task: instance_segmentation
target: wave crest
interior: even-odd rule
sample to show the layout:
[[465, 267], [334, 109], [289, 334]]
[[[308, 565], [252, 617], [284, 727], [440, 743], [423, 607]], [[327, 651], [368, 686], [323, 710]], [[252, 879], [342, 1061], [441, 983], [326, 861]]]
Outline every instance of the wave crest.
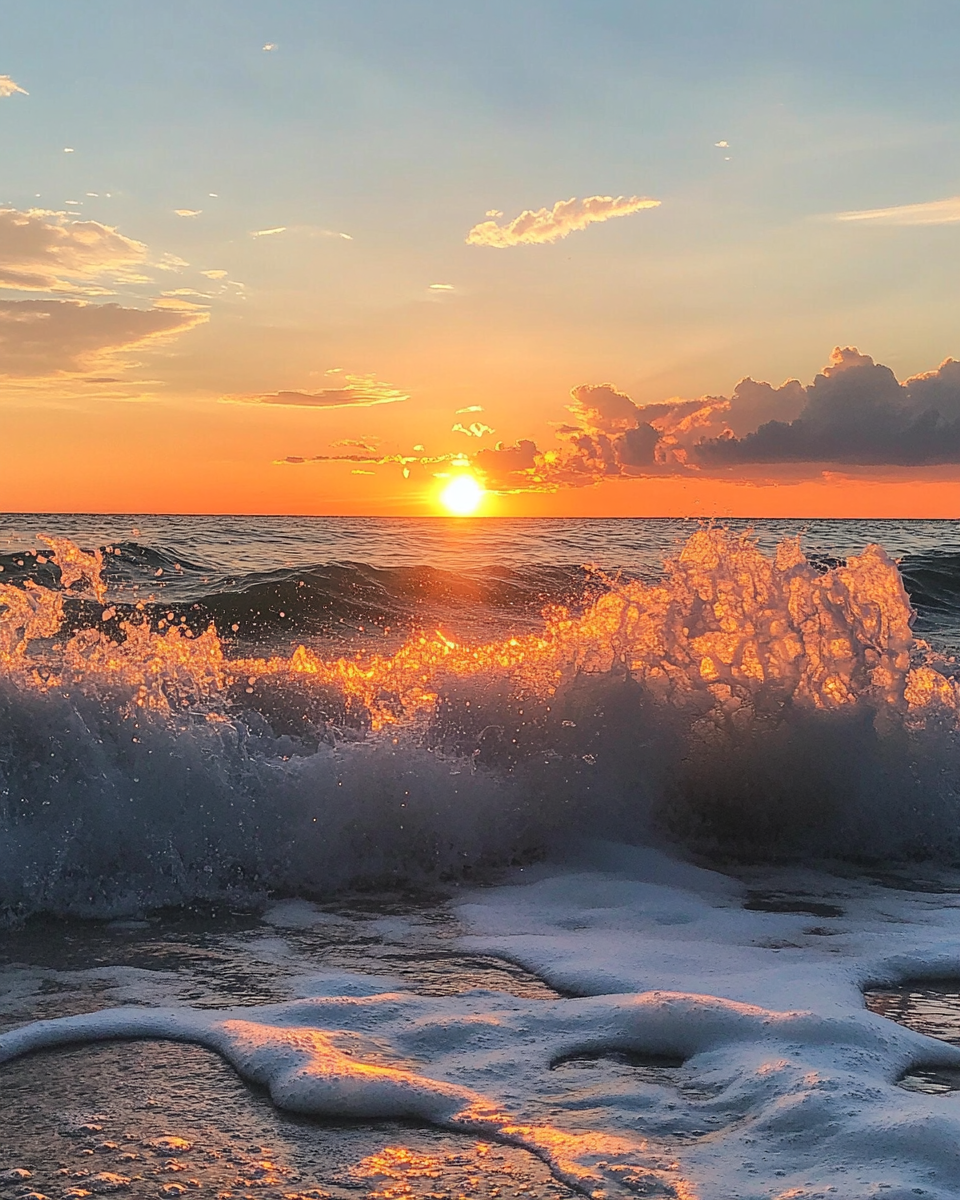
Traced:
[[[103, 558], [50, 538], [59, 587], [25, 579], [0, 586], [0, 905], [13, 915], [42, 910], [104, 915], [199, 899], [255, 899], [270, 890], [315, 894], [360, 884], [418, 881], [536, 855], [587, 832], [634, 839], [671, 833], [702, 849], [737, 854], [954, 855], [958, 849], [960, 687], [952, 663], [912, 636], [913, 611], [896, 565], [877, 545], [825, 571], [809, 564], [795, 540], [766, 557], [749, 537], [706, 528], [693, 535], [656, 583], [610, 579], [581, 613], [556, 604], [544, 610], [540, 629], [467, 645], [439, 631], [412, 635], [394, 653], [328, 657], [302, 645], [285, 657], [232, 657], [212, 626], [195, 633], [183, 617], [119, 611], [105, 590]], [[95, 619], [82, 629], [63, 615], [79, 598]]]

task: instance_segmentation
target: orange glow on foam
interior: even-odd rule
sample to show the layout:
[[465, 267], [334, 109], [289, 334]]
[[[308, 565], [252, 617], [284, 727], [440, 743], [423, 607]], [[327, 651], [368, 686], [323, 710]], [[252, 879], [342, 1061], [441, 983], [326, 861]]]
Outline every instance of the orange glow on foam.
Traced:
[[[301, 645], [288, 657], [228, 659], [213, 626], [197, 636], [178, 626], [153, 631], [147, 622], [124, 621], [112, 637], [115, 611], [103, 609], [103, 628], [88, 628], [49, 645], [62, 630], [64, 593], [31, 583], [22, 588], [0, 582], [0, 673], [41, 691], [77, 687], [123, 698], [128, 706], [172, 713], [184, 710], [209, 721], [228, 720], [233, 699], [249, 694], [260, 681], [289, 679], [338, 698], [372, 730], [429, 720], [447, 688], [468, 678], [509, 679], [512, 688], [546, 700], [577, 674], [626, 672], [661, 703], [692, 711], [749, 714], [759, 696], [826, 711], [864, 702], [913, 726], [931, 717], [960, 724], [960, 682], [938, 669], [936, 655], [911, 633], [912, 608], [895, 563], [876, 545], [821, 575], [806, 561], [797, 540], [786, 540], [768, 557], [747, 537], [718, 529], [703, 529], [692, 535], [657, 583], [607, 581], [607, 589], [578, 616], [558, 605], [545, 608], [541, 630], [474, 645], [454, 641], [440, 631], [412, 635], [394, 654], [362, 653], [330, 659]], [[66, 577], [102, 597], [101, 558], [49, 539]]]

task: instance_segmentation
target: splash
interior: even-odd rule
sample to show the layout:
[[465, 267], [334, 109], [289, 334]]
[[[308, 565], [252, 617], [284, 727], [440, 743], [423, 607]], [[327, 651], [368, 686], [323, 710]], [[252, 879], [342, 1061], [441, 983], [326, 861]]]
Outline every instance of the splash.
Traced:
[[288, 655], [252, 656], [208, 628], [193, 630], [171, 609], [126, 606], [104, 587], [101, 557], [49, 538], [61, 586], [0, 585], [0, 917], [43, 910], [106, 916], [204, 899], [257, 904], [269, 891], [314, 895], [352, 886], [422, 882], [543, 856], [587, 835], [637, 841], [666, 834], [710, 853], [739, 856], [949, 857], [960, 854], [960, 687], [955, 664], [912, 635], [912, 609], [896, 564], [876, 545], [825, 572], [813, 567], [793, 540], [766, 556], [749, 537], [705, 527], [681, 548], [655, 583], [609, 577], [581, 608], [548, 606], [536, 631], [467, 643], [438, 631], [410, 636], [393, 652], [330, 656], [303, 644]]
[[540, 631], [473, 645], [455, 641], [440, 631], [412, 636], [394, 654], [362, 653], [328, 659], [301, 644], [290, 656], [228, 658], [213, 626], [198, 634], [163, 617], [153, 626], [146, 618], [118, 620], [116, 608], [104, 607], [99, 627], [64, 634], [64, 595], [88, 593], [106, 605], [102, 553], [86, 554], [65, 539], [44, 538], [61, 573], [61, 589], [0, 584], [0, 670], [39, 691], [76, 685], [125, 696], [132, 705], [169, 712], [188, 709], [214, 720], [264, 681], [288, 679], [335, 695], [374, 732], [431, 718], [453, 680], [509, 678], [516, 695], [547, 700], [580, 676], [621, 676], [639, 683], [650, 696], [671, 707], [746, 722], [760, 709], [788, 704], [821, 712], [867, 704], [881, 721], [896, 716], [914, 726], [933, 718], [960, 723], [960, 689], [950, 663], [912, 635], [913, 611], [895, 562], [878, 545], [821, 574], [807, 561], [797, 540], [782, 541], [772, 557], [764, 555], [748, 535], [735, 536], [722, 528], [705, 528], [692, 535], [655, 585], [607, 578], [604, 592], [579, 615], [560, 605], [545, 608]]

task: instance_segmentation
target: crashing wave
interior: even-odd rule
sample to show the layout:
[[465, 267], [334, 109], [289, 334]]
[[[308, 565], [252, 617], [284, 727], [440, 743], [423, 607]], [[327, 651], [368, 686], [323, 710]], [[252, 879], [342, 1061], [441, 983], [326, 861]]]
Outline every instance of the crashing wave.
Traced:
[[[467, 643], [441, 631], [414, 633], [392, 652], [330, 657], [302, 644], [290, 655], [239, 657], [211, 626], [196, 630], [181, 612], [117, 604], [107, 587], [103, 556], [51, 537], [43, 577], [0, 584], [0, 905], [13, 914], [41, 910], [104, 915], [205, 898], [251, 901], [270, 891], [316, 894], [352, 885], [435, 878], [543, 852], [586, 829], [634, 840], [667, 832], [704, 850], [728, 854], [955, 855], [960, 851], [960, 691], [953, 664], [912, 635], [913, 610], [896, 565], [877, 545], [825, 571], [810, 564], [794, 539], [765, 556], [748, 536], [704, 528], [692, 536], [655, 583], [611, 578], [581, 609], [546, 607], [539, 628]], [[77, 600], [94, 619], [77, 629]]]

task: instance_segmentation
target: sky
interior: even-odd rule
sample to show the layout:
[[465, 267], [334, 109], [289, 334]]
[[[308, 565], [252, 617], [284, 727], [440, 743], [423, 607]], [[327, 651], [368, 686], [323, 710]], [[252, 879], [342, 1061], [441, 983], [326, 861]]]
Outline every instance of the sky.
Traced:
[[960, 8], [954, 0], [493, 0], [477, 5], [439, 0], [173, 0], [157, 6], [117, 0], [40, 0], [0, 9], [0, 509], [7, 511], [166, 512], [434, 515], [451, 480], [476, 479], [480, 515], [951, 517], [960, 504]]

